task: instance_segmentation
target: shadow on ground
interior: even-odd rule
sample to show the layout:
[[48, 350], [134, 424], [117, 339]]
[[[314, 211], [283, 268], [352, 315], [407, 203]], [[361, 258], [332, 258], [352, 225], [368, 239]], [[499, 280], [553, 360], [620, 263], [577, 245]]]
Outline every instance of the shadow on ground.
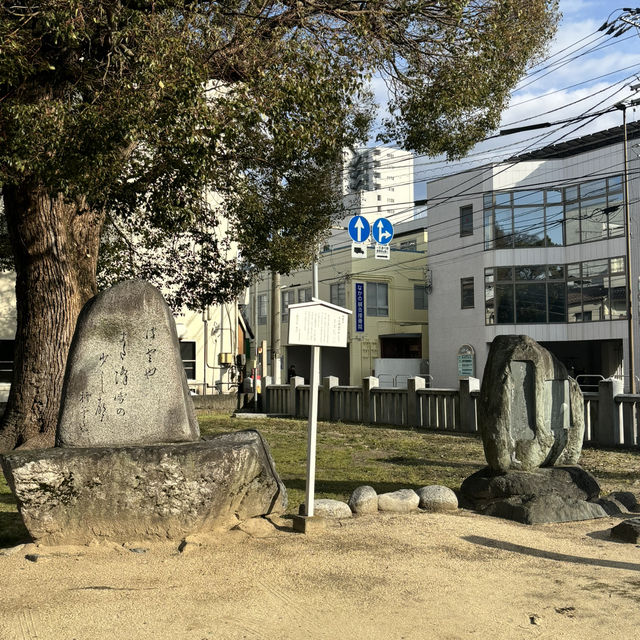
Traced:
[[640, 571], [640, 564], [610, 560], [577, 556], [548, 551], [479, 536], [463, 536], [462, 539], [473, 544], [487, 547], [555, 561], [625, 570]]

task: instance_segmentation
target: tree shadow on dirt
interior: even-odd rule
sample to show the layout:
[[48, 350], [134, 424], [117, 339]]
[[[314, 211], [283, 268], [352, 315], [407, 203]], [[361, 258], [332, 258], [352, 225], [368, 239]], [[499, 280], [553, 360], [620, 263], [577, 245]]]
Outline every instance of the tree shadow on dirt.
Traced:
[[470, 536], [462, 536], [462, 539], [473, 544], [495, 549], [499, 549], [511, 552], [555, 561], [625, 570], [640, 571], [640, 564], [618, 561], [578, 556], [554, 552], [545, 550], [479, 536], [472, 535]]

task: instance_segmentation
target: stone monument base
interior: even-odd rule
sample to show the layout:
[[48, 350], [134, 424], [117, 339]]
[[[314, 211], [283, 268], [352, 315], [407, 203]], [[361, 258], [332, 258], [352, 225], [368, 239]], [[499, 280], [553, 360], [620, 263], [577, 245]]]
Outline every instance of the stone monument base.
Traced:
[[600, 494], [600, 487], [592, 475], [577, 465], [539, 468], [532, 471], [514, 470], [499, 474], [487, 467], [466, 478], [460, 489], [464, 504], [484, 514], [530, 524], [575, 521], [606, 517], [607, 513], [597, 501]]
[[151, 539], [179, 539], [199, 531], [233, 527], [239, 522], [253, 517], [284, 512], [287, 504], [286, 490], [276, 472], [268, 447], [257, 431], [242, 431], [192, 443], [113, 447], [63, 448], [14, 452], [0, 458], [5, 476], [16, 498], [22, 518], [33, 539], [44, 544], [85, 544], [94, 539], [109, 539], [119, 541]]

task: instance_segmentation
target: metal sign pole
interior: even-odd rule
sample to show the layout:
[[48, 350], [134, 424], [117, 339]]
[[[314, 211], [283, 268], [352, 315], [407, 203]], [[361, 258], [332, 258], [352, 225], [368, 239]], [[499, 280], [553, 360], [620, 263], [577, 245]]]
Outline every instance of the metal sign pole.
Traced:
[[312, 346], [309, 410], [308, 433], [307, 464], [306, 493], [306, 515], [310, 517], [314, 515], [315, 472], [316, 456], [317, 419], [318, 409], [318, 389], [320, 373], [320, 347]]

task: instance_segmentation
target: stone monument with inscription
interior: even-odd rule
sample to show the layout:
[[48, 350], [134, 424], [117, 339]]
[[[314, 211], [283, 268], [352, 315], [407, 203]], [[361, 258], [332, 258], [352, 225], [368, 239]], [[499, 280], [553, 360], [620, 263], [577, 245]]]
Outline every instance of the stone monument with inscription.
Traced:
[[606, 516], [601, 506], [595, 503], [601, 490], [594, 478], [578, 466], [584, 435], [584, 402], [579, 386], [569, 377], [563, 364], [530, 337], [523, 335], [503, 335], [495, 338], [491, 345], [484, 372], [478, 403], [478, 423], [488, 467], [467, 478], [461, 488], [462, 495], [485, 513], [529, 523], [587, 519]]
[[200, 434], [181, 359], [174, 319], [160, 292], [156, 288], [141, 280], [134, 280], [120, 283], [96, 296], [85, 307], [79, 317], [68, 359], [56, 445], [64, 447], [83, 447], [128, 444], [142, 444], [197, 441]]
[[69, 354], [55, 448], [32, 451], [16, 451], [0, 458], [7, 481], [16, 497], [21, 515], [33, 539], [47, 544], [86, 543], [94, 539], [132, 540], [178, 538], [199, 531], [231, 527], [243, 520], [262, 515], [283, 512], [287, 504], [286, 489], [278, 477], [267, 444], [257, 431], [240, 432], [209, 439], [201, 439], [179, 352], [174, 319], [159, 291], [145, 281], [122, 282], [96, 296], [85, 306], [79, 318]]

